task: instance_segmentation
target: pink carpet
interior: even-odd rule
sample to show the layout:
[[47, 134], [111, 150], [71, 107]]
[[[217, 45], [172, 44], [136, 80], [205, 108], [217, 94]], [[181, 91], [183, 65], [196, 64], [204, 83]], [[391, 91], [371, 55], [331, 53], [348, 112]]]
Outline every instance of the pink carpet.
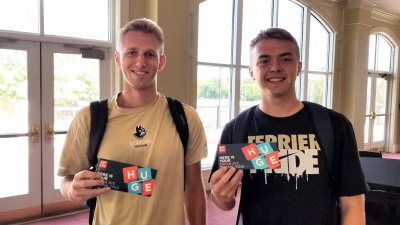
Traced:
[[[233, 210], [229, 211], [224, 211], [218, 208], [212, 201], [209, 195], [207, 195], [207, 210], [208, 214], [207, 219], [207, 225], [230, 225], [235, 224], [237, 213], [236, 215], [238, 203]], [[25, 225], [88, 225], [88, 212], [81, 212], [74, 214], [68, 215], [55, 218], [47, 219], [35, 222], [25, 223]], [[400, 160], [400, 153], [382, 153], [382, 158], [388, 158]]]
[[385, 158], [395, 159], [400, 160], [400, 153], [382, 153], [382, 157]]
[[[207, 195], [207, 214], [208, 212], [207, 221], [206, 225], [230, 225], [235, 224], [236, 220], [237, 204], [233, 210], [229, 211], [224, 211], [218, 208], [212, 201], [210, 195]], [[85, 212], [81, 212], [74, 214], [48, 219], [44, 219], [40, 221], [25, 223], [23, 225], [88, 225], [88, 213], [86, 210]]]
[[81, 213], [72, 214], [64, 216], [49, 219], [45, 219], [40, 221], [35, 222], [25, 223], [27, 225], [87, 225], [88, 223], [88, 212], [79, 212]]

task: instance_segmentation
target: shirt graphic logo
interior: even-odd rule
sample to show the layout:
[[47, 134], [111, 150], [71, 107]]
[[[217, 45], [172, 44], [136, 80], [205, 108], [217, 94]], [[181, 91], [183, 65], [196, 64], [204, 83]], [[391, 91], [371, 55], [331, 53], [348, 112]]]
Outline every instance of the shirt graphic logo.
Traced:
[[137, 126], [136, 127], [136, 134], [135, 132], [134, 136], [139, 139], [143, 139], [143, 137], [147, 134], [147, 130], [143, 127], [141, 126], [143, 125], [139, 125]]

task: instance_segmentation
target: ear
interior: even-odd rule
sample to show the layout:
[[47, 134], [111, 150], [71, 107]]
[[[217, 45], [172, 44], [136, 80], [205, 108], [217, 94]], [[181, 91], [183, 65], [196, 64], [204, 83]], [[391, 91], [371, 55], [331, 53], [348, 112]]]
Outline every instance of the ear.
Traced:
[[250, 76], [252, 80], [255, 80], [255, 78], [253, 74], [253, 69], [250, 67], [248, 67], [248, 69]]
[[298, 68], [297, 75], [300, 75], [302, 68], [302, 62], [298, 62]]
[[119, 67], [121, 67], [120, 56], [119, 52], [117, 51], [115, 51], [114, 54], [114, 58], [115, 64]]
[[161, 55], [160, 57], [160, 61], [158, 66], [158, 70], [161, 71], [164, 67], [166, 63], [166, 55]]

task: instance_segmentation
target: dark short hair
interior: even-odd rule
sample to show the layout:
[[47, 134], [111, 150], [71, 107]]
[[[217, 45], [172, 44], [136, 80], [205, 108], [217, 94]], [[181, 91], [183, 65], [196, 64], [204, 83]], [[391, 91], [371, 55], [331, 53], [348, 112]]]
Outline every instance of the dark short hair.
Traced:
[[135, 19], [130, 21], [123, 26], [120, 31], [119, 41], [118, 46], [121, 41], [126, 34], [131, 31], [139, 31], [145, 33], [152, 34], [157, 38], [161, 45], [161, 55], [165, 54], [164, 53], [164, 36], [162, 28], [153, 21], [149, 19], [145, 18], [141, 18], [139, 19]]
[[300, 53], [299, 46], [296, 40], [289, 32], [284, 29], [280, 28], [270, 28], [266, 30], [261, 30], [259, 34], [251, 41], [250, 46], [250, 50], [252, 50], [257, 43], [262, 40], [268, 40], [272, 39], [281, 40], [292, 42], [295, 46], [295, 52], [298, 57], [299, 60], [300, 58]]

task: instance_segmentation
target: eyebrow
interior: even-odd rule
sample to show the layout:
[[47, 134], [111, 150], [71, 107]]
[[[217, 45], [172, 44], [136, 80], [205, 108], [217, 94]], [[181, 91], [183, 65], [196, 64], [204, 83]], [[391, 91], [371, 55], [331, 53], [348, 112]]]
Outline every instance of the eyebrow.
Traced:
[[[126, 51], [136, 51], [140, 49], [137, 47], [130, 47], [132, 48], [127, 48]], [[158, 51], [148, 48], [150, 49], [145, 49], [144, 52], [156, 52]]]
[[[290, 56], [294, 56], [294, 54], [289, 52], [286, 52], [281, 54], [280, 53], [279, 57]], [[271, 55], [265, 54], [261, 55], [258, 57], [258, 59], [269, 58], [271, 57]]]

